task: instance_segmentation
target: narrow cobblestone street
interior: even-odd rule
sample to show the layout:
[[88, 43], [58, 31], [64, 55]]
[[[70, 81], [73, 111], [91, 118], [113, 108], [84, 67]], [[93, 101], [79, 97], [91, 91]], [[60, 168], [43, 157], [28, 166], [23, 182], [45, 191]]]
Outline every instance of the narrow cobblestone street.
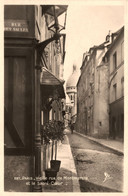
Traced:
[[113, 153], [112, 151], [104, 147], [99, 145], [94, 142], [87, 139], [75, 133], [71, 134], [69, 130], [68, 129], [67, 133], [69, 140], [76, 167], [77, 173], [79, 180], [81, 192], [122, 192], [123, 190], [123, 157]]

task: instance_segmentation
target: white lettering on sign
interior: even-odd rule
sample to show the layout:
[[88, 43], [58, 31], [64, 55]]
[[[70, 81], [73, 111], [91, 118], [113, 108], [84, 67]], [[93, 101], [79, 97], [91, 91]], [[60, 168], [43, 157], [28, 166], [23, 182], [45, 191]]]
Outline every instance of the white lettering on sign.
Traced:
[[10, 27], [5, 27], [4, 29], [5, 31], [9, 31], [22, 32], [28, 32], [28, 28], [24, 28], [20, 27], [21, 28], [12, 27], [14, 28]]
[[21, 24], [19, 23], [11, 23], [11, 26], [17, 27], [21, 27]]
[[5, 20], [4, 31], [8, 31], [19, 32], [29, 32], [28, 29], [28, 25], [27, 21], [23, 20], [14, 21], [16, 20], [12, 21], [13, 20]]

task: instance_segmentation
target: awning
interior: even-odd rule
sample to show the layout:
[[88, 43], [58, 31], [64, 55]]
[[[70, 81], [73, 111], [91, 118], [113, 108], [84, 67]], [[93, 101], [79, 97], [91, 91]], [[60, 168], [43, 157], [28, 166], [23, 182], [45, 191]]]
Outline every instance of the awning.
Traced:
[[58, 98], [65, 98], [65, 94], [63, 84], [64, 84], [64, 80], [59, 79], [52, 73], [47, 69], [44, 67], [43, 66], [42, 71], [40, 81], [42, 92], [45, 96], [52, 97], [53, 97], [54, 93], [57, 92], [58, 96]]

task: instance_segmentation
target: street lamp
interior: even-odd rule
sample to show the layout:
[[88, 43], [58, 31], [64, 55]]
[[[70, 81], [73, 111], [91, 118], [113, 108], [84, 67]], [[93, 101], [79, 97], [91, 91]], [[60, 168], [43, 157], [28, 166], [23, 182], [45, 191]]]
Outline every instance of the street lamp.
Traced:
[[37, 69], [41, 69], [40, 62], [40, 60], [42, 53], [47, 45], [51, 42], [55, 40], [56, 44], [58, 44], [60, 37], [64, 35], [59, 33], [61, 32], [59, 31], [63, 31], [61, 30], [65, 29], [66, 24], [67, 8], [69, 6], [65, 5], [43, 5], [42, 8], [42, 14], [44, 14], [46, 22], [47, 27], [49, 31], [53, 32], [53, 36], [48, 39], [45, 40], [41, 42], [36, 44], [37, 51], [37, 65], [34, 67]]
[[45, 15], [46, 23], [49, 31], [50, 29], [54, 34], [59, 35], [60, 31], [63, 31], [61, 30], [65, 29], [66, 24], [66, 20], [67, 12], [66, 14], [67, 6], [61, 5], [53, 5], [50, 7], [48, 7]]

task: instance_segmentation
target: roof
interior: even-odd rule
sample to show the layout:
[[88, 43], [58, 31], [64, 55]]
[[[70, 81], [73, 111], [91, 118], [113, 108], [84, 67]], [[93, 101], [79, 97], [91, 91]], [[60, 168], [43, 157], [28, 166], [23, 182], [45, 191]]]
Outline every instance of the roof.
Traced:
[[124, 28], [124, 26], [122, 27], [114, 33], [111, 34], [113, 35], [118, 35]]
[[[96, 46], [97, 45], [95, 45], [89, 49], [89, 51], [85, 54], [83, 55], [85, 55], [83, 59], [82, 66], [80, 68], [81, 70], [84, 65], [85, 59], [86, 61], [87, 56], [91, 56], [94, 51], [102, 49], [106, 46], [104, 45], [108, 42], [104, 42], [102, 43], [101, 44]], [[92, 53], [90, 52], [93, 51]]]
[[124, 33], [124, 25], [123, 27], [119, 29], [119, 30], [112, 34], [113, 38], [116, 34], [116, 37], [113, 41], [109, 47], [108, 51], [106, 52], [105, 56], [108, 55], [108, 54], [111, 50], [116, 42], [119, 38], [122, 33]]

